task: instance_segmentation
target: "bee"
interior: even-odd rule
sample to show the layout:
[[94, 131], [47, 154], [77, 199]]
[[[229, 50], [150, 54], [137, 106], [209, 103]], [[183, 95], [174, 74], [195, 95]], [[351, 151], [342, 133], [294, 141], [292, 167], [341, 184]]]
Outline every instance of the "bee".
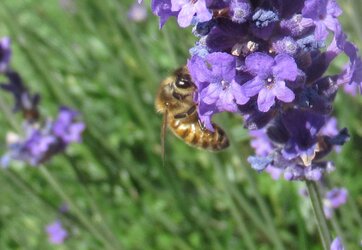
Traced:
[[164, 151], [164, 138], [167, 126], [178, 137], [186, 143], [197, 148], [213, 151], [219, 151], [225, 149], [229, 144], [228, 138], [224, 131], [217, 125], [213, 123], [214, 132], [206, 129], [200, 120], [198, 115], [196, 103], [194, 101], [194, 92], [196, 91], [196, 87], [193, 82], [186, 66], [183, 66], [175, 71], [172, 75], [168, 77], [161, 82], [155, 102], [156, 111], [164, 115], [164, 119], [162, 128], [161, 137], [162, 148]]

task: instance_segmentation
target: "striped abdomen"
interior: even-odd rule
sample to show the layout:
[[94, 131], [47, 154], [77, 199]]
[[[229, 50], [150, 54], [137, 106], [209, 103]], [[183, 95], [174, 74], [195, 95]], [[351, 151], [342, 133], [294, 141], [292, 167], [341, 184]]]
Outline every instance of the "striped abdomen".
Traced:
[[191, 121], [187, 119], [176, 119], [170, 115], [169, 119], [169, 126], [172, 132], [177, 136], [183, 140], [188, 144], [196, 147], [205, 149], [213, 151], [218, 151], [224, 149], [228, 147], [229, 143], [228, 139], [224, 131], [217, 125], [213, 123], [214, 131], [213, 132], [201, 127], [197, 119], [191, 119]]

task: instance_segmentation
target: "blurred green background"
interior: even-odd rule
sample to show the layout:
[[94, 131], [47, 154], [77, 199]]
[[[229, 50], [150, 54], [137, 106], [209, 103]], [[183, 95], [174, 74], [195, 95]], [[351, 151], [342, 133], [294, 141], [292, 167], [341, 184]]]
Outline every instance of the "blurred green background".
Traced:
[[[232, 146], [224, 152], [216, 154], [191, 148], [170, 134], [166, 141], [166, 164], [162, 163], [160, 140], [161, 116], [155, 113], [153, 103], [159, 82], [173, 70], [186, 62], [188, 50], [196, 40], [189, 29], [180, 30], [174, 20], [169, 21], [162, 30], [158, 30], [158, 21], [149, 10], [150, 1], [146, 1], [148, 16], [146, 21], [138, 23], [129, 20], [126, 13], [134, 2], [130, 0], [54, 0], [48, 1], [26, 0], [2, 0], [0, 4], [0, 36], [11, 36], [13, 50], [12, 67], [20, 73], [31, 90], [42, 95], [41, 109], [42, 115], [55, 117], [59, 105], [67, 105], [80, 111], [87, 127], [82, 144], [72, 145], [65, 155], [58, 156], [45, 166], [47, 171], [17, 163], [0, 173], [0, 249], [208, 249], [322, 249], [309, 201], [299, 195], [298, 190], [305, 185], [297, 182], [275, 181], [266, 173], [257, 174], [244, 160], [252, 153], [247, 132], [243, 127], [240, 117], [223, 114], [216, 117], [232, 139]], [[339, 209], [330, 222], [333, 236], [340, 235], [349, 249], [358, 249], [362, 236], [362, 179], [361, 162], [362, 129], [361, 124], [362, 99], [344, 94], [342, 90], [337, 97], [335, 112], [341, 127], [349, 127], [352, 137], [339, 155], [332, 155], [338, 168], [328, 178], [325, 187], [346, 187], [349, 191], [349, 202]], [[347, 0], [340, 3], [346, 13], [341, 20], [350, 39], [362, 48], [362, 9], [358, 0]], [[8, 117], [13, 100], [1, 91], [0, 140], [0, 154], [6, 151], [5, 134], [21, 124], [21, 116]], [[63, 245], [56, 246], [49, 244], [44, 227], [59, 217], [70, 235]], [[67, 214], [59, 214], [59, 208], [69, 198], [79, 210], [71, 208]], [[336, 61], [334, 71], [343, 64]]]

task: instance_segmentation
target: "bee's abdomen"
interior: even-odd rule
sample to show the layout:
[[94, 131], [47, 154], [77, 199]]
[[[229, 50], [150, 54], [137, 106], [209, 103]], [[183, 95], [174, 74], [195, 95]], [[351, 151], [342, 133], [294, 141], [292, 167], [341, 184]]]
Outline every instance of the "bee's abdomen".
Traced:
[[181, 119], [171, 119], [169, 125], [170, 128], [174, 134], [183, 140], [188, 144], [196, 147], [205, 149], [213, 151], [219, 151], [225, 149], [229, 144], [228, 138], [223, 130], [217, 125], [213, 124], [214, 128], [214, 132], [201, 128], [198, 122], [185, 122]]

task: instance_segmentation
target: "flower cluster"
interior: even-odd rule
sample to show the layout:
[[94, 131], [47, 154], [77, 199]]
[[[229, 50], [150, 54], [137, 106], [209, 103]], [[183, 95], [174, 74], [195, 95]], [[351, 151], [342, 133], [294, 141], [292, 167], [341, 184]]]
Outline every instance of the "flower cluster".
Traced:
[[[268, 147], [268, 153], [249, 157], [252, 167], [259, 171], [274, 168], [289, 180], [320, 180], [324, 173], [334, 169], [332, 162], [321, 160], [337, 145], [343, 145], [349, 138], [347, 130], [343, 129], [332, 135], [324, 135], [321, 130], [329, 120], [337, 90], [341, 85], [362, 86], [362, 62], [358, 55], [358, 49], [347, 39], [337, 18], [343, 13], [336, 0], [291, 0], [285, 1], [265, 0], [152, 0], [152, 11], [160, 17], [161, 28], [170, 16], [175, 16], [180, 27], [193, 26], [193, 33], [198, 37], [198, 41], [190, 51], [191, 57], [186, 65], [197, 88], [194, 98], [198, 105], [198, 112], [201, 120], [207, 129], [214, 130], [211, 122], [213, 115], [222, 112], [231, 112], [243, 115], [245, 127], [250, 130], [260, 130], [258, 133], [265, 138], [264, 147]], [[335, 58], [343, 52], [349, 59], [344, 68], [338, 75], [326, 75], [328, 67]]]
[[22, 127], [23, 133], [20, 135], [10, 132], [7, 135], [7, 140], [8, 150], [3, 156], [0, 163], [3, 167], [7, 167], [11, 160], [19, 160], [30, 164], [34, 166], [44, 163], [53, 156], [64, 151], [70, 143], [80, 142], [81, 138], [81, 134], [85, 128], [84, 123], [75, 121], [79, 113], [69, 108], [65, 107], [60, 107], [57, 119], [53, 120], [48, 118], [44, 121], [40, 119], [38, 107], [40, 96], [31, 94], [24, 84], [19, 74], [9, 68], [10, 50], [10, 42], [8, 38], [3, 38], [0, 42], [0, 57], [1, 73], [7, 78], [7, 82], [0, 84], [1, 89], [13, 95], [15, 102], [13, 112], [22, 112], [24, 119]]

